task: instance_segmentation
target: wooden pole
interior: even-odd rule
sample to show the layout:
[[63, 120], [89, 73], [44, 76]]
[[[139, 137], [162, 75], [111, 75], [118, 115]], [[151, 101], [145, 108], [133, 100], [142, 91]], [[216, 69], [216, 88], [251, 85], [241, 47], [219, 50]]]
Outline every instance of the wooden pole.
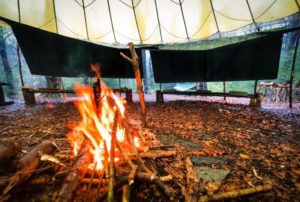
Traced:
[[289, 107], [292, 108], [292, 103], [293, 99], [292, 95], [293, 91], [292, 85], [293, 87], [294, 72], [296, 60], [297, 53], [298, 49], [299, 37], [299, 33], [297, 33], [297, 37], [296, 40], [294, 53], [293, 58], [291, 70], [290, 79], [290, 83], [289, 98]]
[[143, 86], [140, 72], [139, 63], [139, 59], [132, 42], [131, 41], [128, 45], [130, 50], [131, 56], [131, 58], [130, 58], [121, 52], [120, 53], [121, 56], [132, 64], [134, 70], [136, 81], [138, 93], [139, 95], [140, 103], [142, 111], [142, 120], [144, 127], [146, 124], [146, 109], [144, 95], [143, 90]]
[[255, 95], [257, 92], [257, 86], [258, 80], [255, 80], [254, 86], [254, 90], [253, 94]]
[[224, 97], [224, 101], [226, 101], [226, 95], [225, 97], [226, 89], [226, 81], [223, 81], [223, 89]]
[[[18, 62], [20, 77], [21, 81], [21, 85], [23, 88], [24, 84], [24, 83], [22, 71], [22, 66], [20, 54], [20, 47], [18, 43], [17, 47], [18, 61]], [[18, 19], [19, 23], [21, 23], [21, 19], [20, 4], [20, 0], [18, 0]]]

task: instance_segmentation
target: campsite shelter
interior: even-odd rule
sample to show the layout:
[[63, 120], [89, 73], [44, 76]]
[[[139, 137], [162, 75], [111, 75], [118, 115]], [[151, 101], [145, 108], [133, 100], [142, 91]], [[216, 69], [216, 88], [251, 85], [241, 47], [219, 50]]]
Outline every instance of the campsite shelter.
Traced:
[[[300, 0], [0, 0], [0, 26], [8, 27], [4, 38], [0, 30], [0, 60], [5, 67], [4, 52], [14, 61], [14, 75], [20, 75], [25, 104], [16, 100], [14, 105], [0, 107], [0, 201], [105, 201], [150, 201], [208, 201], [217, 199], [222, 200], [240, 198], [236, 201], [300, 201], [300, 138], [300, 105], [288, 110], [284, 103], [268, 109], [229, 103], [225, 102], [217, 103], [210, 102], [210, 96], [223, 97], [245, 97], [259, 107], [259, 99], [256, 87], [259, 80], [277, 79], [283, 49], [289, 61], [285, 72], [289, 80], [284, 87], [289, 86], [290, 106], [293, 80], [295, 65], [299, 36], [294, 34], [288, 49], [284, 41], [288, 32], [299, 32]], [[143, 94], [139, 74], [147, 81], [149, 72], [153, 72], [155, 82], [161, 84], [180, 83], [176, 88], [157, 90], [157, 101], [162, 100], [164, 94], [201, 95], [192, 101], [178, 101], [145, 105], [144, 97], [153, 95]], [[106, 90], [91, 70], [91, 65], [96, 68], [101, 65], [101, 78], [137, 78], [138, 94], [141, 106], [129, 102], [125, 105], [114, 92], [126, 92], [126, 96], [132, 94], [132, 90], [126, 88]], [[81, 85], [74, 89], [53, 87], [27, 86], [29, 82], [23, 81], [22, 74], [27, 69], [30, 81], [37, 75], [42, 79], [79, 78], [93, 77], [93, 88]], [[224, 87], [220, 93], [209, 89], [191, 89], [181, 83], [194, 83], [221, 82]], [[250, 93], [225, 89], [225, 82], [250, 81], [254, 87]], [[34, 93], [57, 95], [76, 92], [78, 96], [69, 100], [41, 99], [35, 106]], [[4, 82], [15, 82], [7, 76], [3, 77], [0, 68], [0, 90]], [[15, 37], [9, 49], [4, 46], [9, 43], [3, 43], [5, 37]], [[127, 48], [133, 44], [139, 60], [134, 60], [134, 51]], [[0, 92], [0, 105], [5, 104], [3, 97]], [[291, 18], [298, 20], [291, 24]], [[267, 30], [265, 24], [271, 24]]]

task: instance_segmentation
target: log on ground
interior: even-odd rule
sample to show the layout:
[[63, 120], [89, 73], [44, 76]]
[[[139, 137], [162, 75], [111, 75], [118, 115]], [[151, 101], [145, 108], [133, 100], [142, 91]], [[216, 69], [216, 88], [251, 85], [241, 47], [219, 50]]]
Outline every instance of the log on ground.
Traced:
[[6, 187], [3, 192], [3, 195], [7, 194], [11, 189], [21, 184], [25, 181], [34, 173], [40, 162], [40, 159], [41, 155], [46, 154], [50, 155], [51, 154], [56, 150], [56, 145], [52, 142], [47, 141], [42, 143], [38, 145], [34, 148], [32, 150], [19, 160], [18, 166], [18, 170], [15, 174], [15, 175], [10, 178], [9, 181], [8, 185]]
[[22, 146], [20, 142], [15, 141], [13, 142], [0, 142], [0, 161], [2, 165], [7, 162], [14, 158], [18, 153], [19, 151], [20, 153]]

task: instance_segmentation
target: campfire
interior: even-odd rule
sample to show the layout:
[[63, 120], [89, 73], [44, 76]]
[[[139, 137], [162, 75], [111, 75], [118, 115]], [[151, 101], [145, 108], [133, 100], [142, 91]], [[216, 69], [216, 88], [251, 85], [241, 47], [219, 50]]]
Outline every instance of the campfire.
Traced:
[[166, 176], [163, 178], [156, 177], [153, 171], [149, 170], [144, 164], [142, 158], [155, 158], [172, 156], [176, 155], [174, 151], [163, 151], [159, 153], [153, 152], [147, 152], [148, 148], [145, 142], [145, 138], [141, 135], [137, 129], [130, 127], [125, 118], [125, 100], [116, 96], [111, 89], [106, 86], [100, 79], [99, 66], [92, 66], [92, 68], [97, 74], [97, 80], [94, 84], [93, 88], [81, 85], [77, 85], [75, 90], [80, 100], [75, 101], [75, 105], [79, 111], [81, 116], [81, 122], [74, 124], [70, 124], [71, 131], [67, 135], [68, 139], [71, 143], [74, 156], [74, 165], [66, 180], [66, 182], [58, 195], [57, 201], [71, 201], [75, 192], [78, 188], [81, 182], [85, 182], [89, 183], [89, 190], [93, 185], [97, 184], [99, 189], [106, 190], [98, 196], [100, 201], [106, 198], [110, 201], [114, 201], [114, 190], [117, 191], [120, 186], [124, 186], [123, 196], [128, 195], [129, 186], [133, 184], [136, 178], [143, 181], [154, 182], [166, 197], [170, 198], [171, 194], [170, 189], [160, 181], [167, 181], [172, 180], [172, 176]]

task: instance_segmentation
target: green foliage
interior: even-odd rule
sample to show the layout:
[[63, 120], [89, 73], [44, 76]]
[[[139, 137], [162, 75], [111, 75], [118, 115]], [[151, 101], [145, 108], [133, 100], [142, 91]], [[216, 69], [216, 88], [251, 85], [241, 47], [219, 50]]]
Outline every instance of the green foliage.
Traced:
[[[17, 42], [10, 28], [0, 28], [0, 38], [5, 40], [6, 47], [9, 63], [12, 69], [13, 76], [12, 80], [17, 90], [17, 94], [16, 97], [22, 97], [21, 88], [20, 76], [17, 53]], [[206, 49], [220, 46], [235, 42], [237, 40], [242, 41], [247, 39], [256, 37], [256, 35], [251, 35], [248, 37], [241, 37], [224, 40], [210, 40], [190, 43], [184, 46], [176, 44], [166, 46], [167, 48], [176, 49]], [[281, 54], [278, 76], [278, 78], [274, 80], [268, 81], [269, 82], [284, 83], [290, 79], [290, 73], [294, 51], [294, 49], [287, 50], [283, 48]], [[46, 87], [45, 76], [31, 75], [31, 73], [21, 52], [21, 59], [22, 70], [25, 86], [36, 87]], [[147, 92], [154, 92], [159, 89], [169, 89], [174, 87], [176, 83], [159, 84], [154, 82], [151, 64], [150, 56], [147, 56], [146, 62], [150, 69], [147, 70], [147, 83], [144, 79], [147, 88]], [[226, 91], [242, 91], [250, 93], [253, 93], [254, 85], [254, 81], [237, 81], [233, 82], [226, 82]], [[130, 88], [136, 91], [136, 84], [134, 79], [125, 79], [105, 78], [104, 80], [108, 87], [113, 88], [125, 87]], [[76, 83], [84, 83], [84, 78], [63, 78], [63, 84], [65, 89], [73, 89]], [[298, 48], [296, 64], [295, 66], [294, 83], [295, 85], [300, 79], [300, 48]], [[207, 82], [208, 90], [216, 92], [223, 92], [223, 82]], [[0, 81], [7, 82], [7, 80], [1, 58], [0, 59]], [[88, 84], [92, 85], [94, 78], [88, 78]], [[287, 39], [284, 39], [283, 47], [284, 47]]]

